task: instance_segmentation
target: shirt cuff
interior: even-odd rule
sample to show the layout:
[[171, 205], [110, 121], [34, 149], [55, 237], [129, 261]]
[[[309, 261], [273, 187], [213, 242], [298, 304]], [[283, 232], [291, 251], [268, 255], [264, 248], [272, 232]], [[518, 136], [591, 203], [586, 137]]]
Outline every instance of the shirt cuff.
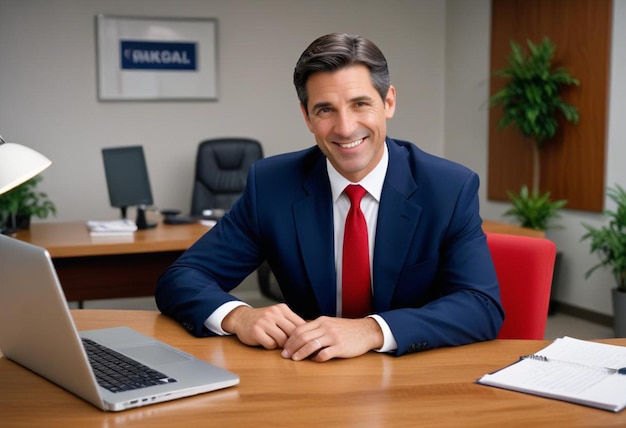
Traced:
[[218, 335], [224, 336], [225, 335], [231, 335], [232, 333], [227, 332], [222, 329], [222, 323], [224, 319], [231, 311], [240, 306], [251, 306], [241, 301], [230, 301], [223, 304], [214, 311], [204, 322], [204, 326], [212, 332]]
[[382, 331], [383, 335], [383, 344], [381, 348], [374, 350], [377, 352], [385, 353], [390, 352], [397, 350], [397, 343], [392, 333], [390, 328], [384, 319], [378, 315], [374, 314], [368, 316], [376, 321], [379, 325]]

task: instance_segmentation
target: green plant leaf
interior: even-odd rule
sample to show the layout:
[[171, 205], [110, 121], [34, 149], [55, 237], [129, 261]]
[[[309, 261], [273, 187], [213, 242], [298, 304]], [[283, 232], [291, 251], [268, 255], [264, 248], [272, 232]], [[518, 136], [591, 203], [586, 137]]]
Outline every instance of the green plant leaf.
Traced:
[[42, 180], [42, 176], [36, 176], [0, 196], [0, 218], [2, 225], [11, 214], [22, 215], [35, 216], [42, 219], [47, 217], [51, 214], [56, 215], [56, 205], [49, 199], [47, 194], [36, 190], [38, 183]]
[[555, 137], [558, 127], [556, 116], [559, 111], [569, 122], [578, 123], [578, 112], [575, 106], [564, 103], [559, 94], [562, 87], [573, 85], [579, 85], [579, 81], [570, 75], [566, 69], [562, 67], [552, 68], [551, 63], [556, 47], [548, 38], [544, 38], [541, 43], [537, 44], [527, 41], [528, 54], [526, 54], [520, 45], [514, 41], [510, 41], [511, 51], [507, 57], [508, 66], [495, 72], [494, 76], [508, 79], [507, 84], [490, 98], [490, 105], [502, 107], [503, 115], [498, 124], [499, 128], [513, 126], [517, 129], [526, 137], [533, 139], [539, 146]]
[[529, 191], [528, 186], [522, 186], [518, 194], [508, 191], [507, 193], [513, 206], [502, 215], [507, 216], [512, 216], [519, 222], [521, 226], [538, 230], [544, 230], [558, 226], [551, 224], [552, 220], [560, 217], [558, 211], [566, 205], [567, 201], [563, 200], [552, 201], [550, 198], [550, 192], [546, 192], [542, 194], [535, 190]]
[[605, 210], [604, 214], [608, 217], [609, 221], [607, 225], [597, 228], [582, 222], [582, 226], [586, 229], [586, 233], [581, 237], [581, 241], [590, 240], [590, 254], [597, 254], [600, 259], [599, 263], [591, 267], [585, 274], [586, 279], [599, 268], [609, 268], [617, 283], [617, 288], [621, 291], [626, 291], [626, 192], [618, 183], [614, 186], [607, 189], [607, 195], [610, 200], [614, 202], [616, 206], [615, 210]]

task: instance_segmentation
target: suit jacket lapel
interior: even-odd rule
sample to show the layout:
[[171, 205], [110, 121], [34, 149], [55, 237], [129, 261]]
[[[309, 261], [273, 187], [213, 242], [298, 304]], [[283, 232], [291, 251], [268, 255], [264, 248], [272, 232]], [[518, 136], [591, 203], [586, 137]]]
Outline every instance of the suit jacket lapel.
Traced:
[[326, 169], [325, 156], [320, 156], [308, 179], [303, 184], [306, 196], [293, 204], [293, 212], [299, 246], [308, 276], [310, 280], [322, 314], [332, 316], [336, 315], [336, 279], [334, 257], [333, 215], [331, 190]]
[[407, 152], [403, 151], [395, 144], [388, 144], [389, 152], [389, 163], [383, 187], [379, 208], [374, 255], [373, 281], [374, 285], [374, 306], [376, 311], [388, 311], [399, 273], [403, 266], [408, 249], [415, 234], [421, 211], [421, 207], [411, 198], [418, 189], [410, 169]]

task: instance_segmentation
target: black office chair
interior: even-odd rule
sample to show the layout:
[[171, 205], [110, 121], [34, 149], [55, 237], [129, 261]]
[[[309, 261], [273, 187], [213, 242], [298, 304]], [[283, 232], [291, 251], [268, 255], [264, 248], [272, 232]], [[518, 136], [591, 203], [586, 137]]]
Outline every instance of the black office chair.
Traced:
[[261, 144], [256, 140], [245, 138], [221, 138], [202, 141], [199, 145], [197, 151], [191, 209], [191, 215], [202, 215], [203, 210], [212, 209], [230, 209], [245, 188], [247, 174], [251, 164], [264, 157]]
[[[198, 146], [195, 170], [191, 209], [191, 216], [201, 216], [204, 210], [217, 209], [229, 210], [245, 188], [247, 174], [252, 163], [263, 158], [263, 152], [261, 144], [256, 140], [245, 138], [220, 138], [202, 141]], [[266, 297], [278, 301], [283, 301], [279, 288], [268, 264], [264, 262], [257, 271], [257, 275], [261, 293]]]

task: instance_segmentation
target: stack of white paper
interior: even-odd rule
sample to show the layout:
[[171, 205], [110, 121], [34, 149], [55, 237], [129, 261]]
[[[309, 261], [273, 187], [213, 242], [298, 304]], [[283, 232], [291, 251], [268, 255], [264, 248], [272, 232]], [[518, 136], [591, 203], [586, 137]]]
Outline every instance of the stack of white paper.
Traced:
[[118, 219], [120, 220], [99, 221], [91, 220], [86, 222], [91, 236], [131, 236], [138, 229], [134, 221], [126, 219]]

